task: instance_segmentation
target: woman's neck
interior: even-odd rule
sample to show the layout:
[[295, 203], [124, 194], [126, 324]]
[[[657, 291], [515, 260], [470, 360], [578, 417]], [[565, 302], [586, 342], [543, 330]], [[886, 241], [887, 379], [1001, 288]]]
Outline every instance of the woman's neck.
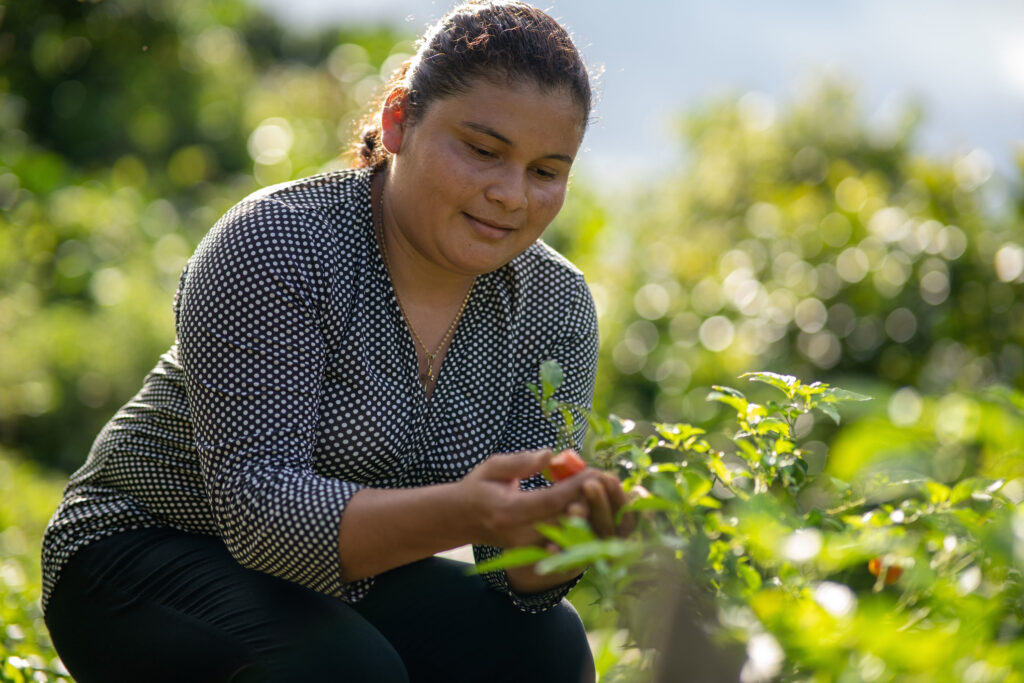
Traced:
[[387, 262], [387, 267], [394, 287], [406, 308], [424, 310], [433, 309], [442, 314], [453, 306], [458, 308], [477, 276], [453, 272], [431, 261], [418, 251], [395, 222], [393, 215], [389, 212], [386, 197], [382, 197], [385, 185], [384, 173], [374, 175], [371, 193], [373, 202], [375, 230], [380, 248]]

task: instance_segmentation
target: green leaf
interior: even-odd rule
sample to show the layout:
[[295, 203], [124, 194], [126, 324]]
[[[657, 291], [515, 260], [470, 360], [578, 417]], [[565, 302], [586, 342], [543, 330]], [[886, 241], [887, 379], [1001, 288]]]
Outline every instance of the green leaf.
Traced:
[[714, 456], [709, 459], [709, 464], [711, 469], [718, 477], [721, 481], [727, 484], [731, 484], [732, 480], [732, 474], [719, 456]]
[[479, 563], [469, 570], [471, 574], [482, 574], [488, 572], [533, 564], [553, 555], [548, 551], [536, 546], [526, 546], [506, 550], [499, 556]]
[[632, 556], [637, 556], [641, 553], [642, 547], [640, 543], [626, 539], [611, 538], [596, 540], [574, 546], [552, 555], [538, 563], [536, 570], [541, 574], [562, 571], [592, 564], [600, 560], [618, 560]]
[[664, 439], [670, 443], [673, 448], [678, 447], [680, 443], [706, 433], [703, 429], [684, 423], [673, 424], [665, 423], [654, 423], [654, 427], [657, 433]]
[[672, 512], [679, 509], [678, 504], [652, 494], [649, 497], [639, 498], [629, 502], [624, 507], [630, 510], [637, 511], [644, 511], [651, 510], [667, 512]]
[[652, 477], [647, 483], [647, 487], [652, 494], [668, 500], [681, 502], [683, 499], [673, 482], [666, 477]]
[[832, 405], [828, 404], [821, 404], [816, 407], [819, 409], [833, 420], [836, 425], [839, 425], [841, 420], [838, 412]]
[[732, 407], [740, 417], [745, 417], [747, 411], [748, 403], [745, 397], [738, 392], [727, 387], [713, 386], [714, 391], [710, 392], [705, 400], [710, 401], [715, 401], [723, 403]]
[[566, 437], [570, 437], [575, 431], [575, 417], [571, 409], [564, 404], [559, 406], [559, 411], [564, 421], [563, 426]]
[[683, 476], [686, 483], [686, 500], [690, 505], [694, 505], [712, 489], [712, 481], [693, 471], [684, 471]]
[[759, 452], [755, 446], [745, 439], [737, 439], [735, 442], [739, 448], [741, 457], [742, 457], [749, 462], [756, 463], [763, 461], [763, 455]]
[[712, 388], [714, 391], [722, 393], [738, 398], [745, 399], [745, 395], [739, 391], [731, 387], [719, 385], [713, 385]]
[[547, 360], [542, 363], [540, 367], [540, 376], [544, 390], [544, 397], [548, 398], [553, 395], [562, 384], [564, 380], [564, 375], [561, 367], [555, 360]]
[[1002, 487], [1005, 481], [978, 477], [971, 477], [961, 481], [954, 486], [949, 496], [949, 502], [953, 505], [960, 503], [972, 498], [990, 498], [992, 493]]
[[619, 417], [613, 414], [610, 414], [607, 422], [611, 425], [613, 435], [618, 436], [623, 434], [627, 434], [633, 431], [636, 423], [632, 420]]
[[790, 427], [788, 423], [778, 418], [768, 417], [758, 422], [755, 429], [757, 434], [762, 435], [769, 433], [773, 433], [785, 437], [790, 436]]
[[537, 530], [545, 537], [564, 548], [590, 541], [596, 538], [587, 521], [573, 517], [563, 517], [560, 526], [545, 524], [537, 524]]
[[924, 491], [928, 498], [930, 503], [935, 504], [944, 502], [949, 499], [951, 491], [949, 487], [934, 481], [926, 481], [923, 485]]
[[854, 401], [867, 401], [872, 400], [872, 397], [839, 388], [833, 387], [824, 392], [820, 400], [827, 403]]
[[768, 384], [784, 392], [788, 397], [792, 397], [794, 386], [799, 385], [799, 380], [795, 377], [791, 375], [785, 375], [769, 372], [752, 372], [740, 375], [740, 378], [747, 378], [749, 380]]
[[982, 394], [983, 397], [990, 398], [1002, 401], [1016, 409], [1020, 413], [1024, 414], [1024, 393], [1017, 391], [1005, 386], [999, 385], [995, 385], [986, 389]]
[[742, 580], [748, 589], [752, 592], [759, 590], [762, 585], [762, 579], [758, 572], [748, 565], [749, 564], [737, 564], [736, 569], [737, 576]]

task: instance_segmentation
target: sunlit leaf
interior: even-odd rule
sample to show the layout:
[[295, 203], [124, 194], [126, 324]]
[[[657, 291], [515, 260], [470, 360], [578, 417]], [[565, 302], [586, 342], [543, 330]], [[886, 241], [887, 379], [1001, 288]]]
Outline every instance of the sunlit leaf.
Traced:
[[951, 490], [949, 487], [937, 482], [932, 481], [928, 481], [923, 484], [929, 502], [934, 504], [947, 501], [950, 497]]
[[1003, 485], [1003, 481], [977, 477], [970, 477], [959, 482], [954, 486], [949, 494], [949, 504], [956, 505], [969, 499], [976, 498], [980, 495], [989, 496]]
[[548, 557], [553, 554], [537, 546], [526, 546], [505, 550], [500, 556], [478, 563], [470, 569], [471, 573], [481, 574], [502, 569], [506, 569], [533, 564]]
[[1003, 385], [994, 385], [986, 389], [982, 395], [1002, 401], [1016, 409], [1018, 413], [1024, 414], [1024, 393]]
[[872, 397], [839, 388], [830, 388], [821, 396], [821, 401], [829, 403], [837, 402], [862, 401], [871, 401]]
[[541, 523], [537, 525], [537, 530], [547, 538], [563, 548], [593, 540], [595, 536], [586, 520], [573, 517], [563, 517], [561, 525], [554, 525]]
[[592, 541], [573, 546], [558, 553], [549, 556], [538, 563], [537, 570], [540, 574], [555, 572], [559, 572], [592, 564], [600, 560], [611, 560], [639, 554], [642, 546], [636, 542], [625, 539], [612, 538]]
[[540, 367], [540, 375], [543, 386], [544, 394], [545, 399], [551, 396], [561, 387], [564, 380], [564, 374], [562, 369], [556, 361], [552, 360], [547, 360], [542, 363]]
[[840, 424], [841, 420], [840, 416], [838, 412], [832, 405], [828, 404], [821, 404], [816, 407], [833, 420], [836, 425]]
[[756, 426], [756, 434], [763, 435], [770, 433], [786, 437], [790, 436], [790, 425], [782, 419], [768, 417], [762, 420]]
[[686, 499], [689, 504], [693, 505], [711, 491], [713, 485], [711, 481], [700, 475], [695, 472], [688, 471], [684, 473], [687, 489]]
[[747, 564], [741, 563], [736, 566], [736, 573], [744, 583], [749, 591], [753, 592], [759, 590], [763, 584], [762, 578], [759, 573]]
[[784, 392], [787, 396], [791, 397], [792, 393], [793, 387], [799, 383], [798, 379], [791, 375], [786, 375], [770, 372], [751, 372], [740, 375], [741, 378], [746, 378], [752, 381], [761, 382], [772, 386]]
[[739, 439], [734, 442], [739, 448], [742, 457], [749, 462], [756, 463], [762, 461], [762, 453], [749, 441], [745, 439]]
[[639, 511], [656, 510], [666, 512], [672, 512], [678, 510], [679, 504], [654, 495], [644, 498], [638, 498], [631, 501], [625, 506], [630, 510]]
[[709, 401], [716, 401], [730, 406], [741, 416], [745, 416], [748, 404], [747, 400], [740, 393], [725, 387], [720, 387], [716, 386], [713, 391], [708, 394], [706, 400]]

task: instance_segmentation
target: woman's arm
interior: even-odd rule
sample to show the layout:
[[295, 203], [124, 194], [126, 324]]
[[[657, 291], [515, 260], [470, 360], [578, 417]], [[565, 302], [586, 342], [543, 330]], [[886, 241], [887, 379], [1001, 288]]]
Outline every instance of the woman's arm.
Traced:
[[334, 294], [321, 270], [325, 247], [310, 234], [330, 234], [316, 212], [295, 209], [271, 198], [244, 201], [225, 215], [206, 236], [189, 263], [176, 298], [175, 310], [179, 352], [202, 476], [211, 511], [226, 547], [240, 564], [325, 592], [358, 600], [369, 584], [350, 586], [341, 580], [337, 552], [338, 525], [348, 502], [362, 486], [316, 473], [314, 461], [323, 380], [328, 350], [321, 323]]
[[[339, 526], [338, 549], [343, 578], [347, 581], [358, 580], [448, 549], [471, 543], [506, 548], [542, 543], [543, 538], [534, 528], [541, 522], [553, 523], [570, 506], [582, 499], [586, 482], [599, 476], [596, 472], [586, 476], [579, 476], [555, 486], [524, 492], [519, 485], [520, 480], [534, 475], [545, 468], [553, 455], [549, 449], [491, 456], [458, 482], [407, 489], [362, 489], [349, 500]], [[573, 576], [537, 575], [531, 571], [510, 572], [510, 582], [517, 591], [535, 592], [563, 583]]]

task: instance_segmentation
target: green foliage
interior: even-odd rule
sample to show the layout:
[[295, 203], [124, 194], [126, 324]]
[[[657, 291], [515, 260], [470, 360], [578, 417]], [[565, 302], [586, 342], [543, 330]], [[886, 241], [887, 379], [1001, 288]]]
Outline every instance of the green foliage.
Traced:
[[919, 111], [909, 108], [884, 127], [860, 112], [852, 89], [832, 80], [808, 87], [794, 101], [773, 103], [753, 95], [711, 103], [683, 118], [678, 171], [663, 174], [642, 190], [624, 192], [619, 204], [605, 204], [603, 214], [585, 193], [568, 202], [574, 220], [557, 233], [558, 242], [589, 276], [598, 306], [602, 338], [597, 407], [618, 414], [646, 415], [664, 421], [703, 421], [726, 413], [703, 400], [707, 386], [726, 382], [752, 366], [859, 387], [870, 381], [875, 395], [908, 385], [930, 394], [974, 391], [994, 381], [1019, 387], [1024, 371], [1022, 188], [1020, 177], [1000, 178], [985, 152], [966, 150], [947, 160], [925, 160], [912, 150]]
[[[493, 563], [497, 567], [540, 561], [539, 570], [553, 571], [592, 564], [588, 579], [600, 605], [613, 612], [642, 656], [616, 668], [612, 654], [606, 668], [612, 680], [626, 680], [658, 666], [657, 651], [681, 646], [665, 640], [676, 605], [669, 599], [652, 606], [650, 594], [669, 596], [696, 585], [715, 605], [701, 616], [701, 627], [711, 630], [722, 643], [737, 642], [747, 647], [743, 666], [749, 679], [824, 682], [853, 680], [904, 681], [1023, 680], [1024, 581], [1024, 521], [1018, 504], [1024, 497], [1022, 481], [972, 475], [941, 481], [925, 475], [905, 479], [896, 465], [874, 471], [870, 479], [848, 482], [811, 467], [797, 435], [800, 418], [818, 409], [835, 418], [835, 404], [868, 398], [819, 382], [807, 384], [792, 376], [750, 372], [743, 377], [777, 390], [784, 397], [756, 403], [734, 388], [716, 385], [707, 398], [733, 409], [733, 428], [714, 434], [694, 425], [654, 423], [642, 432], [627, 420], [593, 417], [592, 459], [618, 470], [633, 498], [628, 510], [639, 516], [639, 531], [628, 538], [597, 539], [582, 520], [567, 520], [561, 528], [543, 527], [543, 534], [563, 548], [562, 553], [510, 555]], [[1004, 388], [991, 392], [1016, 407], [1022, 394]], [[1020, 413], [1003, 411], [1000, 419], [1020, 426]], [[867, 570], [871, 559], [879, 558], [883, 569], [876, 578]], [[902, 573], [890, 586], [883, 578], [890, 566]], [[855, 425], [854, 435], [859, 447], [869, 445]]]
[[0, 622], [3, 626], [0, 636], [0, 683], [19, 683], [33, 681], [65, 681], [69, 679], [53, 648], [43, 621], [39, 603], [41, 584], [38, 556], [43, 531], [60, 498], [63, 480], [40, 472], [38, 467], [15, 458], [6, 451], [0, 450]]

